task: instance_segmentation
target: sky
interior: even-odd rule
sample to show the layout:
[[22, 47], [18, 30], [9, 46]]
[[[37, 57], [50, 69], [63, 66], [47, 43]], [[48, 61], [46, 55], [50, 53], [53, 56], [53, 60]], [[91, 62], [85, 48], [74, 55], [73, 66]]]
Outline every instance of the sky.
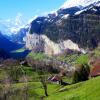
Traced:
[[51, 11], [58, 9], [66, 0], [0, 0], [0, 19], [4, 19], [3, 20], [7, 19], [11, 19], [17, 16], [23, 16], [24, 19], [27, 20], [32, 18], [33, 17], [45, 14]]

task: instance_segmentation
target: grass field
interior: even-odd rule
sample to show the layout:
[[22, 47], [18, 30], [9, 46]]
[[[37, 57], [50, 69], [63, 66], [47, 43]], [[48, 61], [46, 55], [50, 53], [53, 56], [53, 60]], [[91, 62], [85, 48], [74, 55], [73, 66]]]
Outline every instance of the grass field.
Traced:
[[[93, 78], [87, 81], [67, 86], [65, 86], [65, 87], [58, 84], [50, 83], [47, 84], [48, 88], [48, 92], [49, 96], [47, 97], [45, 97], [44, 91], [43, 87], [41, 83], [38, 79], [38, 75], [37, 73], [33, 71], [31, 67], [27, 67], [23, 66], [23, 70], [24, 70], [26, 74], [30, 79], [27, 83], [21, 83], [11, 84], [10, 86], [6, 87], [6, 85], [2, 84], [0, 86], [0, 97], [2, 94], [4, 92], [2, 91], [7, 89], [7, 91], [12, 91], [15, 93], [11, 93], [10, 99], [7, 100], [12, 100], [14, 99], [12, 98], [17, 98], [13, 100], [21, 100], [22, 100], [23, 94], [24, 96], [26, 92], [25, 89], [27, 86], [27, 90], [28, 100], [40, 100], [40, 98], [44, 97], [45, 100], [100, 100], [100, 77]], [[6, 75], [5, 71], [4, 70], [0, 70], [0, 80], [2, 80]], [[35, 77], [37, 81], [34, 80]], [[67, 80], [66, 78], [63, 80]]]
[[44, 54], [42, 53], [36, 53], [30, 52], [28, 55], [28, 56], [33, 58], [35, 60], [42, 60], [48, 57]]
[[87, 54], [84, 55], [84, 54], [80, 56], [76, 59], [75, 63], [76, 61], [76, 64], [84, 64], [88, 63], [89, 59], [89, 55]]
[[[23, 83], [19, 83], [11, 85], [11, 88], [10, 86], [9, 90], [11, 89], [15, 91], [18, 90], [16, 91], [20, 91], [16, 93], [18, 94], [16, 94], [15, 95], [13, 94], [11, 95], [14, 95], [14, 99], [15, 98], [14, 100], [24, 100], [21, 98], [24, 97], [25, 93], [26, 93], [25, 90], [26, 85], [27, 87], [27, 100], [41, 100], [42, 96], [44, 99], [45, 100], [100, 100], [100, 77], [96, 77], [84, 82], [82, 82], [75, 84], [67, 86], [63, 86], [56, 84], [52, 84], [48, 83], [48, 92], [49, 96], [47, 97], [45, 97], [44, 90], [42, 86], [41, 82], [33, 82]], [[13, 96], [10, 97], [12, 98], [7, 100], [13, 100], [13, 97]], [[3, 85], [0, 85], [0, 89], [2, 86]], [[4, 89], [4, 86], [3, 87]]]
[[[85, 64], [88, 63], [89, 60], [89, 55], [88, 54], [81, 54], [81, 55], [78, 55], [78, 54], [73, 54], [68, 56], [60, 56], [56, 58], [61, 61], [70, 62], [71, 64], [75, 65], [75, 64], [78, 65], [78, 64]], [[71, 62], [70, 61], [71, 61]]]
[[26, 50], [23, 48], [16, 50], [10, 52], [13, 53], [17, 53], [24, 52]]
[[53, 94], [52, 94], [47, 98], [45, 99], [48, 100], [100, 100], [100, 77], [96, 77], [96, 78], [91, 79], [85, 82], [78, 83], [73, 85], [67, 86], [60, 89], [58, 93], [58, 91]]
[[[7, 95], [7, 100], [100, 100], [100, 76], [95, 78], [91, 78], [90, 80], [82, 82], [79, 83], [66, 86], [62, 86], [58, 84], [51, 83], [47, 83], [47, 85], [48, 89], [47, 89], [49, 97], [45, 97], [45, 95], [43, 87], [39, 79], [39, 75], [35, 72], [33, 70], [31, 67], [23, 66], [21, 66], [25, 72], [26, 75], [28, 79], [29, 80], [25, 83], [21, 83], [7, 84], [0, 84], [0, 100], [2, 100], [1, 98], [4, 93]], [[89, 55], [82, 55], [74, 61], [78, 64], [84, 63], [87, 63], [89, 59], [88, 56]], [[32, 59], [40, 60], [47, 57], [44, 54], [40, 53], [31, 53], [28, 55], [34, 58]], [[7, 75], [6, 71], [4, 69], [0, 69], [0, 81], [4, 79], [5, 78], [6, 80]], [[64, 77], [64, 81], [71, 82], [71, 79], [67, 79], [67, 77]], [[65, 61], [70, 58], [61, 58], [61, 60], [65, 60]], [[77, 55], [72, 55], [70, 59], [74, 59], [72, 58], [75, 56]], [[96, 51], [97, 54], [100, 51]], [[50, 76], [50, 73], [46, 74]]]

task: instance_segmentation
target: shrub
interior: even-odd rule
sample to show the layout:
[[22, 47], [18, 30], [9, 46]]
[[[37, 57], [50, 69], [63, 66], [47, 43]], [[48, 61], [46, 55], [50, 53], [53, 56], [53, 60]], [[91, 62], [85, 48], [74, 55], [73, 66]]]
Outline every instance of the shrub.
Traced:
[[79, 66], [78, 66], [74, 73], [73, 78], [73, 83], [78, 83], [76, 82], [84, 81], [88, 80], [90, 71], [90, 68], [88, 64], [83, 64]]

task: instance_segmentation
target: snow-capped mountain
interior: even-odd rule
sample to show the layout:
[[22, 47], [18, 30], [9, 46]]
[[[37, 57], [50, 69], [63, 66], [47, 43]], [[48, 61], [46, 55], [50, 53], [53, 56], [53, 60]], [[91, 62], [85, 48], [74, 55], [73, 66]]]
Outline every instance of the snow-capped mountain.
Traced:
[[[96, 23], [99, 21], [100, 9], [100, 0], [67, 0], [62, 7], [55, 12], [51, 13], [46, 16], [37, 17], [37, 18], [32, 21], [30, 26], [29, 33], [32, 34], [36, 33], [37, 34], [41, 34], [45, 35], [52, 41], [57, 43], [60, 40], [66, 40], [70, 39], [72, 41], [77, 44], [79, 44], [80, 47], [85, 48], [83, 47], [95, 48], [97, 45], [100, 39], [99, 38], [99, 34], [98, 36], [99, 30], [99, 23]], [[96, 30], [91, 30], [94, 29]], [[88, 37], [85, 37], [86, 36]], [[30, 41], [31, 43], [31, 40]]]
[[93, 4], [97, 3], [99, 1], [100, 1], [100, 0], [67, 0], [61, 7], [62, 8], [68, 8], [78, 6], [76, 7], [81, 7], [82, 8], [90, 5]]
[[22, 44], [24, 43], [23, 39], [26, 35], [29, 29], [29, 25], [28, 25], [24, 27], [19, 29], [16, 34], [13, 34], [9, 36], [9, 39], [14, 42], [16, 42]]
[[[80, 14], [85, 14], [86, 17], [85, 18], [87, 22], [88, 15], [87, 17], [86, 14], [91, 14], [90, 16], [92, 16], [90, 19], [91, 21], [93, 17], [94, 18], [92, 15], [93, 14], [100, 14], [99, 11], [100, 13], [99, 7], [100, 9], [100, 0], [67, 0], [59, 9], [46, 15], [33, 18], [28, 24], [23, 21], [21, 17], [21, 15], [17, 16], [15, 20], [8, 20], [4, 21], [0, 20], [0, 30], [4, 33], [10, 34], [10, 40], [15, 41], [13, 42], [18, 42], [23, 43], [23, 38], [26, 36], [27, 32], [31, 34], [37, 33], [35, 34], [40, 35], [44, 35], [48, 37], [52, 42], [58, 42], [60, 38], [61, 39], [64, 40], [68, 40], [68, 39], [72, 41], [78, 45], [78, 43], [81, 44], [78, 46], [82, 46], [82, 48], [88, 43], [90, 45], [92, 44], [88, 42], [94, 41], [94, 44], [95, 46], [98, 41], [96, 41], [94, 35], [92, 36], [88, 36], [86, 37], [90, 37], [85, 40], [86, 38], [81, 38], [82, 36], [83, 28], [84, 27], [80, 25], [88, 26], [86, 23], [83, 23], [83, 18], [85, 17]], [[90, 31], [86, 31], [89, 30], [87, 26], [86, 28], [88, 30], [84, 30], [85, 33], [88, 32], [88, 34], [90, 34], [92, 30]], [[89, 22], [89, 26], [93, 27], [90, 22]], [[80, 41], [84, 41], [84, 39], [86, 42], [87, 43], [83, 42], [79, 42]], [[30, 41], [35, 41], [34, 39]], [[99, 26], [98, 24], [97, 28]], [[76, 21], [79, 20], [81, 21]], [[79, 29], [80, 26], [80, 30]], [[95, 25], [94, 26], [95, 28]]]
[[23, 46], [16, 43], [11, 42], [9, 39], [7, 39], [0, 31], [0, 49], [5, 50], [7, 52], [11, 52], [9, 51], [15, 50]]
[[23, 37], [27, 35], [26, 34], [28, 31], [29, 27], [29, 23], [27, 24], [28, 23], [24, 21], [22, 16], [23, 15], [19, 14], [13, 19], [4, 20], [0, 19], [0, 30], [4, 36], [8, 39], [13, 42], [19, 43], [23, 43]]
[[31, 23], [31, 25], [30, 32], [41, 33], [43, 32], [44, 28], [53, 23], [57, 23], [56, 22], [61, 20], [61, 19], [65, 18], [66, 15], [67, 17], [70, 16], [77, 14], [78, 14], [83, 11], [88, 9], [90, 6], [94, 6], [98, 4], [100, 0], [68, 0], [56, 11], [51, 13], [46, 16], [41, 16], [34, 19]]
[[3, 20], [1, 18], [0, 23], [0, 31], [4, 34], [10, 36], [8, 35], [16, 34], [21, 28], [25, 27], [26, 24], [25, 21], [21, 20], [23, 19], [21, 14], [18, 14], [15, 19], [11, 19]]
[[76, 15], [83, 14], [87, 14], [85, 13], [90, 14], [94, 14], [99, 15], [100, 13], [100, 1], [97, 2], [97, 3], [90, 5], [79, 11], [74, 14]]
[[[70, 14], [71, 15], [76, 13], [82, 10], [86, 7], [90, 5], [94, 5], [99, 1], [100, 1], [100, 0], [67, 0], [60, 8], [61, 9], [55, 10], [57, 11], [52, 12], [46, 16], [35, 17], [30, 23], [28, 23], [29, 25], [32, 21], [33, 26], [35, 24], [34, 28], [35, 27], [34, 31], [35, 29], [36, 33], [38, 29], [39, 30], [38, 28], [40, 28], [41, 24], [45, 23], [49, 24], [47, 23], [51, 23], [55, 21], [56, 21], [61, 18], [65, 18], [65, 14], [66, 15]], [[0, 30], [1, 30], [3, 34], [10, 35], [19, 33], [20, 29], [26, 28], [28, 26], [24, 26], [28, 24], [24, 21], [23, 20], [23, 19], [21, 14], [18, 14], [15, 19], [1, 20], [0, 21]]]

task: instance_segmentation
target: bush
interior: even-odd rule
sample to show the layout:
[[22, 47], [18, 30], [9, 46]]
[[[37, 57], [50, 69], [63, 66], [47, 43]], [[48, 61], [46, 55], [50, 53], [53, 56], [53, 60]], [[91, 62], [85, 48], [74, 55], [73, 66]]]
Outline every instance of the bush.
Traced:
[[90, 71], [90, 68], [88, 64], [83, 64], [79, 66], [78, 66], [74, 73], [73, 78], [73, 83], [75, 83], [88, 80]]

